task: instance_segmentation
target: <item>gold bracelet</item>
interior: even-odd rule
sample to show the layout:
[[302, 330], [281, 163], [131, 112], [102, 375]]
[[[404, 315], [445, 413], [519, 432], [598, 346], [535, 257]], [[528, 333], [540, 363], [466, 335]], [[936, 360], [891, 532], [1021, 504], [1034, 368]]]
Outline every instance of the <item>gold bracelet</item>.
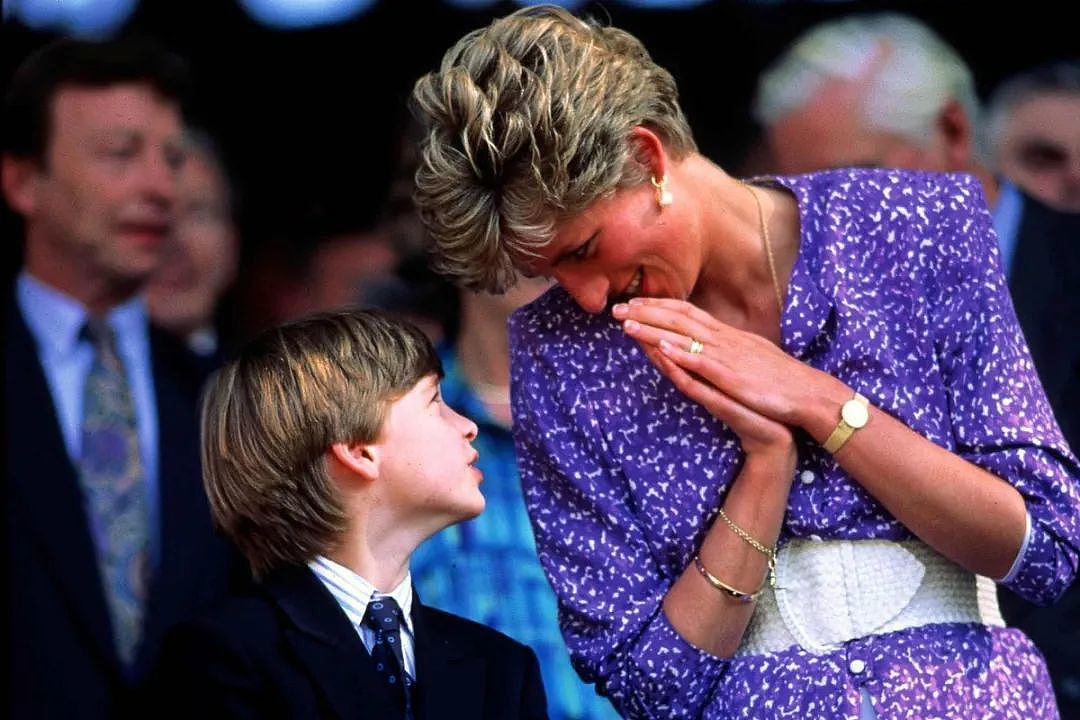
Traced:
[[727, 515], [722, 507], [718, 511], [720, 516], [735, 534], [763, 554], [769, 557], [775, 556], [775, 549], [766, 547], [733, 522]]
[[758, 551], [766, 556], [767, 560], [769, 573], [768, 576], [770, 585], [775, 588], [776, 586], [775, 566], [776, 560], [776, 549], [765, 546], [736, 524], [729, 518], [722, 507], [718, 509], [719, 515], [734, 533]]
[[711, 586], [732, 598], [739, 601], [748, 603], [756, 601], [762, 591], [764, 586], [754, 593], [745, 593], [734, 588], [728, 585], [710, 573], [704, 566], [699, 555], [695, 554], [693, 560], [696, 567], [700, 573]]

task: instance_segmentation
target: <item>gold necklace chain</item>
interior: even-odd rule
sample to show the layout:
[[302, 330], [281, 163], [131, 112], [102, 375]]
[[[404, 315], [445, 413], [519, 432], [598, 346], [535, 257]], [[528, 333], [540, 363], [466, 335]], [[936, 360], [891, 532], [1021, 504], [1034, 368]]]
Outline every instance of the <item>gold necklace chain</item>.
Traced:
[[764, 216], [762, 204], [757, 193], [751, 185], [745, 182], [740, 183], [749, 191], [755, 202], [758, 213], [760, 227], [766, 253], [768, 266], [776, 296], [777, 304], [780, 315], [782, 320], [784, 306], [783, 303], [783, 295], [781, 291], [775, 266], [775, 262], [772, 250], [768, 228]]

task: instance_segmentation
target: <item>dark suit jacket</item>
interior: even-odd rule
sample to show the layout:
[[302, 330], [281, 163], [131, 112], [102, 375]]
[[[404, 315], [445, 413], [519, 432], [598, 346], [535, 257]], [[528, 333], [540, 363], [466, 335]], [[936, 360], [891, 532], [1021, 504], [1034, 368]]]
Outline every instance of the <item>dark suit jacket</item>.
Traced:
[[1080, 392], [1080, 293], [1080, 214], [1061, 213], [1025, 195], [1024, 202], [1009, 279], [1010, 294], [1044, 388], [1064, 434], [1075, 452], [1080, 451], [1080, 407], [1073, 400]]
[[[1062, 430], [1074, 453], [1080, 452], [1080, 215], [1058, 212], [1025, 195], [1023, 209], [1009, 281], [1013, 302], [1041, 380]], [[1080, 583], [1074, 583], [1059, 602], [1048, 608], [1036, 607], [1007, 590], [1000, 592], [1002, 611], [1007, 623], [1024, 631], [1045, 655], [1058, 699], [1062, 720], [1080, 720]]]
[[[398, 719], [401, 713], [393, 711], [384, 682], [377, 677], [370, 657], [354, 627], [331, 594], [307, 567], [296, 567], [276, 572], [246, 594], [238, 595], [196, 621], [177, 626], [167, 638], [153, 682], [160, 705], [185, 717]], [[478, 720], [547, 718], [545, 697], [536, 656], [531, 649], [490, 628], [426, 606], [414, 599], [413, 609], [417, 682], [413, 688], [415, 720], [447, 718]]]
[[115, 651], [110, 620], [75, 467], [70, 460], [34, 341], [10, 291], [4, 329], [5, 379], [5, 446], [7, 475], [4, 481], [5, 560], [4, 619], [7, 682], [1, 715], [12, 718], [114, 718], [127, 716], [134, 703], [137, 683], [154, 661], [165, 629], [225, 594], [227, 578], [239, 578], [236, 555], [213, 531], [201, 480], [196, 409], [202, 380], [181, 343], [152, 329], [151, 348], [159, 428], [160, 564], [152, 578], [143, 643], [132, 674], [125, 676]]

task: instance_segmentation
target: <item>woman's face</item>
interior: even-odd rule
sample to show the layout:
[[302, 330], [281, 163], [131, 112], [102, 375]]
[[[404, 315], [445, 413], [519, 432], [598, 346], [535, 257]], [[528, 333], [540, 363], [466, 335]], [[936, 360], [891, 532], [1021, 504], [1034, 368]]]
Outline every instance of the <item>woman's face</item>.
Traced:
[[646, 183], [617, 191], [614, 195], [597, 201], [578, 215], [557, 224], [555, 237], [548, 245], [538, 250], [540, 256], [527, 262], [524, 268], [529, 274], [553, 277], [587, 313], [601, 313], [611, 300], [635, 296], [662, 297], [684, 299], [689, 297], [700, 272], [701, 258], [697, 235], [679, 204], [677, 194], [673, 204], [662, 209], [658, 206], [652, 185]]

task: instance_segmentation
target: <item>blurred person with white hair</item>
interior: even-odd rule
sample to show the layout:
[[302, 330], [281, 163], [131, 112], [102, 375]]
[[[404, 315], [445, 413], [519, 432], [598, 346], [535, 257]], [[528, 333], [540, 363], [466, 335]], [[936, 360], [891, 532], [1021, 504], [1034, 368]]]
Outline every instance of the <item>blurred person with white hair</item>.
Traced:
[[835, 167], [865, 166], [967, 172], [979, 178], [990, 206], [998, 200], [999, 188], [987, 166], [987, 154], [981, 134], [981, 113], [972, 72], [961, 56], [930, 28], [914, 18], [895, 12], [843, 16], [812, 27], [797, 38], [760, 76], [752, 111], [763, 129], [778, 172], [791, 174]]

